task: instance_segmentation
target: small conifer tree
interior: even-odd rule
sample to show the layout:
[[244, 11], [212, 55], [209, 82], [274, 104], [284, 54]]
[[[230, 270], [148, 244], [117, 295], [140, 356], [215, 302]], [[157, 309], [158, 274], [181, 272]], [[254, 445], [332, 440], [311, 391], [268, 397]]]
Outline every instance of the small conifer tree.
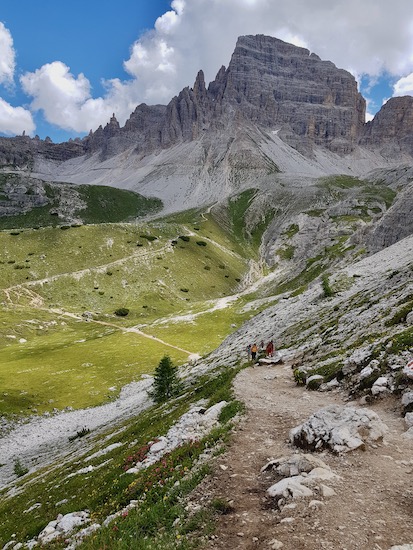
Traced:
[[175, 395], [180, 391], [181, 385], [177, 375], [177, 371], [169, 356], [164, 356], [155, 370], [153, 387], [149, 394], [155, 401], [157, 404], [167, 400], [171, 397]]

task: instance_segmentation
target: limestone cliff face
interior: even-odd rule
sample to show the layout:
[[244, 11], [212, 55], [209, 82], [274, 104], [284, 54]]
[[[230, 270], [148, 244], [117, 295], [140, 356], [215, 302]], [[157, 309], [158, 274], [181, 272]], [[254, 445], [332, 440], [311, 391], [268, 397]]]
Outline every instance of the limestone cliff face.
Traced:
[[73, 140], [63, 143], [54, 143], [48, 138], [41, 140], [37, 137], [33, 138], [26, 136], [19, 136], [12, 138], [0, 138], [0, 166], [27, 168], [31, 168], [35, 156], [40, 155], [48, 159], [63, 162], [77, 156], [84, 154], [84, 146], [80, 139]]
[[367, 240], [367, 245], [370, 252], [374, 253], [387, 247], [395, 243], [408, 236], [413, 234], [413, 186], [411, 183], [398, 195], [396, 201], [374, 226]]
[[[306, 147], [314, 143], [342, 153], [351, 152], [363, 128], [365, 116], [365, 101], [358, 92], [355, 78], [346, 71], [337, 69], [333, 63], [321, 59], [307, 50], [271, 37], [259, 35], [260, 36], [244, 36], [239, 38], [227, 72], [219, 74], [218, 82], [212, 85], [211, 90], [221, 91], [224, 110], [228, 111], [229, 106], [236, 111], [240, 111], [245, 118], [267, 128], [281, 130], [281, 135], [294, 145], [300, 142]], [[216, 100], [220, 99], [219, 91]]]
[[395, 149], [399, 149], [413, 155], [413, 97], [409, 96], [403, 97], [394, 97], [387, 101], [376, 115], [372, 121], [367, 123], [365, 127], [364, 133], [360, 141], [360, 144], [382, 148], [384, 153], [390, 154]]
[[[184, 88], [166, 107], [141, 105], [134, 112], [123, 128], [115, 127], [114, 117], [105, 128], [101, 127], [86, 139], [86, 150], [91, 153], [99, 149], [105, 157], [120, 147], [134, 142], [137, 152], [145, 154], [157, 148], [166, 148], [180, 141], [189, 141], [197, 139], [210, 129], [214, 131], [225, 131], [246, 122], [275, 131], [287, 142], [305, 154], [311, 155], [313, 144], [319, 145], [342, 154], [349, 153], [355, 146], [363, 130], [365, 113], [365, 101], [358, 92], [355, 78], [346, 71], [336, 68], [332, 62], [324, 61], [304, 48], [300, 48], [271, 37], [259, 35], [239, 37], [228, 68], [222, 67], [213, 82], [206, 88], [203, 71], [199, 71], [193, 88]], [[111, 147], [105, 143], [112, 140]]]
[[[365, 101], [358, 91], [356, 81], [352, 75], [307, 50], [268, 36], [259, 35], [239, 37], [228, 68], [221, 67], [214, 81], [206, 86], [203, 72], [199, 71], [193, 88], [186, 87], [166, 105], [139, 105], [121, 128], [114, 114], [108, 123], [81, 140], [59, 144], [23, 136], [16, 138], [0, 138], [0, 166], [30, 167], [37, 156], [61, 162], [77, 156], [99, 154], [102, 161], [132, 148], [139, 158], [172, 146], [197, 140], [204, 145], [219, 140], [232, 144], [243, 142], [242, 135], [249, 135], [251, 128], [260, 132], [274, 133], [285, 142], [307, 157], [312, 157], [315, 145], [343, 155], [348, 154], [360, 145], [374, 149], [391, 158], [402, 152], [413, 156], [413, 97], [391, 99], [369, 124], [365, 124]], [[217, 165], [224, 156], [220, 153], [219, 158], [210, 161]]]

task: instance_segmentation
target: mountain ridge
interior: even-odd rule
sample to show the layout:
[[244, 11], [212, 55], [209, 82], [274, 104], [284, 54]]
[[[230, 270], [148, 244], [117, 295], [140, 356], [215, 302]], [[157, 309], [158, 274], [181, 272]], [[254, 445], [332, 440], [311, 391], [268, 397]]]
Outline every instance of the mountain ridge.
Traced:
[[[161, 188], [173, 184], [163, 172], [159, 156], [167, 156], [169, 165], [182, 163], [179, 152], [189, 145], [192, 168], [186, 174], [191, 183], [187, 194], [193, 194], [193, 182], [201, 175], [202, 186], [212, 186], [217, 179], [225, 195], [237, 190], [233, 183], [235, 172], [252, 158], [261, 166], [268, 160], [278, 166], [275, 157], [283, 156], [292, 159], [280, 170], [296, 172], [301, 163], [305, 172], [323, 155], [326, 161], [320, 165], [320, 172], [326, 174], [339, 172], [360, 175], [368, 170], [357, 160], [368, 159], [370, 169], [412, 161], [413, 132], [410, 132], [413, 109], [412, 97], [392, 98], [382, 108], [372, 122], [364, 123], [365, 101], [358, 91], [354, 76], [329, 61], [323, 61], [315, 54], [272, 37], [247, 35], [239, 38], [228, 67], [222, 67], [207, 88], [202, 70], [198, 72], [193, 88], [186, 87], [166, 105], [138, 105], [122, 128], [113, 114], [109, 122], [84, 138], [58, 144], [26, 136], [0, 139], [0, 165], [4, 171], [16, 169], [31, 172], [42, 178], [75, 183], [99, 183], [141, 191], [146, 189], [148, 178], [158, 187], [157, 196], [162, 199]], [[127, 173], [128, 168], [122, 168], [132, 160], [135, 177]], [[401, 116], [404, 122], [398, 131], [394, 126]], [[204, 203], [215, 199], [212, 194]], [[269, 155], [267, 144], [272, 141]]]

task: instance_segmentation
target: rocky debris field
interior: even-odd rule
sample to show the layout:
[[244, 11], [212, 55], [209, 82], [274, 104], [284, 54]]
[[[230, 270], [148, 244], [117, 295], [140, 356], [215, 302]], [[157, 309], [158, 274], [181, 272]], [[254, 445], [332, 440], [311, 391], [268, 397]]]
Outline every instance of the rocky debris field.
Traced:
[[[346, 403], [346, 396], [339, 388], [324, 394], [295, 385], [290, 364], [272, 366], [259, 366], [241, 371], [235, 381], [236, 396], [246, 404], [247, 412], [235, 428], [231, 443], [225, 455], [217, 457], [213, 474], [198, 487], [188, 506], [194, 511], [215, 501], [226, 502], [215, 532], [205, 544], [205, 548], [223, 549], [350, 550], [388, 550], [395, 547], [407, 550], [413, 547], [412, 517], [413, 511], [413, 488], [411, 482], [413, 470], [412, 440], [404, 436], [406, 427], [401, 414], [399, 401], [392, 396], [376, 401], [367, 408], [356, 402]], [[328, 450], [311, 453], [293, 446], [291, 441], [299, 426], [315, 425], [313, 415], [318, 412], [318, 418], [335, 416], [335, 426], [358, 426], [355, 432], [364, 442], [352, 451], [353, 438], [349, 439], [350, 446], [338, 453]], [[339, 411], [347, 416], [346, 421], [336, 419]], [[289, 487], [285, 480], [302, 481]], [[359, 424], [364, 410], [364, 425]], [[319, 413], [327, 406], [327, 415]]]

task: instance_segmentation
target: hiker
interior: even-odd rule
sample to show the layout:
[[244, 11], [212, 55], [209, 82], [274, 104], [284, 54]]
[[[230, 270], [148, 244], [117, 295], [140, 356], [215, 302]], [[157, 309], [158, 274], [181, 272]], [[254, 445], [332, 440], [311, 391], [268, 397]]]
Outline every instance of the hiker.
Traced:
[[266, 349], [266, 353], [267, 357], [272, 357], [274, 352], [274, 347], [273, 340], [272, 340], [267, 344]]
[[258, 349], [256, 343], [254, 343], [251, 348], [251, 352], [252, 360], [254, 361], [256, 358]]
[[249, 343], [246, 348], [247, 355], [248, 357], [248, 361], [251, 361], [251, 346]]
[[265, 350], [265, 345], [263, 340], [261, 340], [260, 347], [260, 352], [264, 352]]

